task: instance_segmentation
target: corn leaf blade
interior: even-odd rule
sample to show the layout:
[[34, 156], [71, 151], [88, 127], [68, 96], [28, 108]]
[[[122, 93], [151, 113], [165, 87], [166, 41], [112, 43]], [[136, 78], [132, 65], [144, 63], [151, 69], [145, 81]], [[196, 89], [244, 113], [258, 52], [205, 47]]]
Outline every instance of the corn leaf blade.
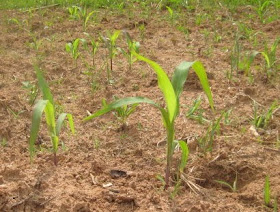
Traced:
[[157, 74], [158, 82], [159, 87], [163, 94], [166, 102], [169, 116], [170, 122], [173, 122], [175, 118], [177, 112], [178, 104], [176, 95], [170, 80], [167, 75], [164, 71], [157, 63], [142, 56], [133, 51], [132, 54], [134, 54], [138, 59], [143, 61], [149, 64]]
[[40, 100], [35, 104], [32, 117], [31, 131], [30, 134], [29, 145], [30, 157], [32, 158], [34, 155], [35, 151], [35, 147], [34, 147], [36, 140], [38, 136], [39, 128], [40, 128], [41, 118], [46, 106], [49, 101], [50, 100]]
[[87, 121], [100, 116], [111, 111], [123, 106], [128, 105], [142, 103], [147, 103], [152, 105], [158, 108], [160, 108], [160, 106], [153, 101], [147, 98], [141, 97], [126, 97], [128, 98], [119, 99], [115, 101], [110, 104], [106, 104], [103, 108], [97, 111], [93, 114], [83, 119], [85, 121]]
[[45, 100], [49, 100], [52, 105], [54, 104], [53, 97], [49, 87], [45, 79], [44, 78], [43, 74], [39, 67], [37, 66], [33, 67], [35, 68], [36, 74], [38, 81], [39, 87], [43, 95], [43, 99]]
[[195, 61], [192, 66], [192, 67], [194, 70], [199, 79], [203, 89], [208, 99], [210, 105], [212, 109], [213, 111], [214, 109], [214, 104], [212, 95], [210, 87], [208, 81], [206, 72], [201, 62], [199, 61]]
[[183, 172], [185, 167], [186, 167], [187, 161], [188, 161], [189, 151], [187, 144], [185, 141], [180, 141], [178, 142], [182, 151], [181, 160], [179, 168], [180, 173], [181, 172]]

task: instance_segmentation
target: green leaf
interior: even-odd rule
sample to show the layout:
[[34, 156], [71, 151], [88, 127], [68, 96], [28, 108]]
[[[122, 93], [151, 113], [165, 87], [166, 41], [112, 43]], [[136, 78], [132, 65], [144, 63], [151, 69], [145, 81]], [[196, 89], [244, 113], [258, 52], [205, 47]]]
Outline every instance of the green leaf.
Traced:
[[89, 13], [86, 18], [84, 23], [85, 25], [86, 26], [89, 19], [93, 14], [95, 11], [93, 11]]
[[80, 40], [78, 37], [73, 43], [73, 50], [76, 51], [79, 45]]
[[193, 62], [183, 62], [178, 66], [176, 67], [174, 73], [172, 77], [172, 85], [174, 89], [177, 99], [177, 107], [176, 116], [179, 112], [179, 105], [180, 107], [179, 100], [180, 96], [183, 90], [184, 85], [185, 83], [190, 69], [193, 64]]
[[178, 104], [176, 95], [172, 85], [167, 75], [164, 71], [157, 63], [142, 56], [133, 51], [132, 54], [135, 55], [138, 59], [143, 61], [149, 64], [153, 69], [156, 72], [158, 80], [158, 84], [160, 89], [164, 95], [165, 101], [167, 105], [169, 117], [170, 122], [173, 122], [175, 118], [177, 111]]
[[186, 142], [184, 141], [180, 141], [178, 142], [182, 151], [181, 160], [179, 170], [180, 172], [184, 172], [183, 171], [186, 166], [188, 160], [189, 150]]
[[199, 61], [195, 61], [192, 66], [192, 67], [197, 75], [199, 79], [205, 93], [208, 99], [210, 105], [213, 111], [214, 109], [214, 104], [210, 87], [208, 81], [206, 72], [201, 62]]
[[75, 131], [73, 119], [72, 115], [68, 113], [64, 113], [60, 114], [56, 122], [56, 135], [59, 136], [61, 129], [63, 125], [63, 123], [66, 117], [68, 118], [69, 126], [72, 133], [73, 134], [75, 134]]
[[49, 87], [45, 79], [44, 78], [43, 74], [41, 70], [38, 66], [35, 65], [34, 68], [36, 72], [36, 74], [38, 81], [39, 87], [43, 95], [43, 99], [45, 100], [49, 100], [52, 105], [54, 105], [53, 97]]
[[228, 183], [224, 181], [220, 180], [213, 180], [216, 182], [225, 186], [229, 188], [233, 191], [234, 191], [234, 188]]
[[93, 114], [83, 119], [85, 121], [87, 121], [99, 116], [100, 116], [111, 111], [123, 106], [128, 105], [142, 103], [147, 103], [152, 105], [158, 108], [160, 108], [160, 106], [158, 105], [153, 101], [147, 98], [141, 97], [126, 97], [128, 98], [119, 99], [110, 104], [106, 104], [104, 107]]
[[72, 115], [68, 113], [67, 116], [69, 124], [70, 129], [73, 135], [74, 133], [75, 135], [75, 131], [73, 117]]
[[270, 192], [270, 187], [269, 176], [266, 176], [265, 180], [264, 191], [264, 201], [266, 206], [268, 206], [270, 203], [270, 197], [271, 199]]
[[72, 47], [73, 49], [72, 44], [73, 43], [67, 43], [65, 46], [66, 51], [68, 52], [72, 52]]
[[40, 100], [35, 104], [32, 117], [31, 131], [30, 135], [29, 144], [30, 157], [32, 158], [34, 155], [35, 151], [35, 147], [34, 147], [36, 140], [37, 139], [40, 126], [41, 120], [42, 115], [44, 110], [46, 106], [49, 101], [50, 100]]
[[56, 134], [59, 135], [64, 121], [67, 115], [67, 113], [61, 113], [58, 118], [56, 122]]
[[46, 106], [44, 112], [45, 112], [45, 116], [48, 127], [49, 132], [51, 136], [54, 135], [56, 135], [56, 126], [55, 119], [54, 106], [49, 102], [51, 101], [49, 101]]

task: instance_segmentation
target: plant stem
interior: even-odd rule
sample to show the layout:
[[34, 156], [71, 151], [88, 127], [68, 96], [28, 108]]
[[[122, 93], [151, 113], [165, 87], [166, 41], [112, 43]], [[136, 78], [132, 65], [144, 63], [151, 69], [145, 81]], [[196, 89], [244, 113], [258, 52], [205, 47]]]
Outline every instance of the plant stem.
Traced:
[[57, 166], [58, 162], [57, 159], [57, 155], [55, 151], [54, 153], [54, 159], [53, 157], [54, 161], [54, 165]]
[[167, 163], [166, 168], [165, 181], [165, 185], [164, 189], [166, 190], [169, 186], [170, 171], [171, 167], [172, 158], [173, 150], [172, 145], [173, 147], [174, 135], [174, 123], [171, 123], [170, 126], [167, 127]]

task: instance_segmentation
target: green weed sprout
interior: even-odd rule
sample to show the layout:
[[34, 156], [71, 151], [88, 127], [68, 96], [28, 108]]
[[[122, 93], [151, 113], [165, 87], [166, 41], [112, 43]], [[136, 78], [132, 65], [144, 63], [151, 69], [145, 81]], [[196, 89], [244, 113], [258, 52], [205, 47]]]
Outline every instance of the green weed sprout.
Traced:
[[201, 62], [197, 61], [193, 62], [183, 62], [175, 69], [171, 82], [165, 71], [155, 62], [144, 57], [140, 55], [135, 52], [132, 52], [138, 59], [147, 63], [153, 68], [157, 75], [158, 81], [158, 85], [164, 96], [166, 108], [162, 107], [157, 103], [150, 99], [143, 97], [130, 97], [119, 99], [104, 107], [88, 117], [84, 118], [84, 121], [87, 121], [116, 109], [125, 105], [129, 105], [143, 103], [147, 103], [159, 109], [161, 113], [163, 121], [164, 126], [166, 130], [167, 136], [167, 160], [165, 176], [165, 189], [169, 188], [169, 182], [172, 159], [174, 147], [175, 127], [175, 120], [179, 113], [180, 104], [179, 102], [179, 98], [183, 90], [183, 86], [187, 78], [190, 68], [193, 68], [199, 79], [202, 85], [203, 89], [207, 96], [211, 107], [214, 111], [214, 105], [210, 88], [208, 82], [207, 76], [204, 68]]
[[205, 135], [198, 139], [198, 143], [200, 148], [205, 153], [209, 151], [210, 152], [212, 151], [213, 147], [213, 145], [215, 134], [219, 132], [220, 128], [220, 123], [225, 114], [225, 112], [222, 112], [222, 113], [218, 119], [210, 123], [210, 124]]
[[37, 67], [35, 67], [37, 77], [38, 81], [39, 87], [43, 95], [43, 99], [38, 101], [35, 105], [33, 110], [31, 130], [29, 144], [29, 149], [31, 160], [32, 160], [35, 154], [35, 143], [38, 136], [39, 129], [43, 113], [45, 113], [45, 117], [48, 128], [48, 131], [51, 139], [52, 145], [53, 156], [54, 164], [57, 165], [57, 154], [59, 142], [59, 135], [64, 121], [67, 116], [70, 128], [72, 133], [75, 134], [74, 124], [72, 115], [68, 113], [61, 113], [58, 117], [57, 121], [55, 121], [56, 115], [55, 107], [52, 94], [47, 83], [44, 78], [41, 70]]
[[38, 93], [38, 87], [34, 84], [33, 84], [29, 81], [24, 81], [23, 83], [22, 81], [23, 88], [27, 90], [28, 90], [29, 94], [29, 96], [28, 100], [29, 104], [33, 105], [37, 97]]
[[72, 42], [67, 43], [65, 46], [66, 52], [70, 53], [72, 58], [73, 58], [75, 62], [75, 66], [77, 69], [77, 61], [80, 55], [79, 48], [80, 41], [82, 41], [82, 39], [78, 38], [76, 39]]
[[200, 123], [199, 124], [209, 123], [210, 121], [204, 118], [202, 112], [203, 114], [203, 110], [199, 108], [202, 101], [201, 98], [201, 96], [198, 97], [198, 98], [194, 100], [193, 104], [189, 109], [186, 114], [186, 117], [191, 119], [196, 120]]
[[127, 57], [129, 65], [129, 70], [133, 69], [132, 68], [132, 64], [137, 61], [137, 59], [132, 53], [133, 51], [137, 53], [139, 53], [140, 45], [140, 43], [138, 42], [132, 41], [132, 39], [128, 32], [124, 31], [123, 33], [126, 39], [127, 45], [128, 45], [128, 49], [127, 53], [124, 49], [121, 48], [121, 52]]
[[[120, 128], [125, 129], [127, 126], [127, 118], [135, 111], [138, 104], [136, 103], [137, 104], [128, 105], [124, 105], [115, 109], [113, 114], [114, 114], [117, 119], [119, 120], [122, 125], [122, 127]], [[102, 103], [103, 107], [107, 107], [108, 105], [105, 99], [103, 99]], [[115, 96], [114, 97], [114, 101], [120, 100], [119, 99], [119, 98]]]
[[167, 9], [169, 13], [169, 15], [172, 25], [174, 25], [174, 11], [172, 10], [173, 9], [168, 6], [166, 6]]
[[237, 174], [236, 172], [236, 176], [234, 181], [232, 185], [224, 181], [220, 180], [215, 180], [215, 182], [216, 182], [227, 187], [231, 189], [232, 192], [236, 192], [237, 190]]
[[274, 101], [271, 105], [266, 113], [262, 114], [258, 114], [258, 106], [255, 101], [254, 104], [254, 114], [253, 123], [256, 128], [267, 128], [267, 127], [271, 120], [273, 116], [273, 113], [278, 110], [280, 106], [277, 101]]
[[109, 81], [111, 77], [111, 73], [113, 70], [113, 58], [117, 55], [116, 40], [117, 40], [119, 36], [121, 31], [120, 30], [116, 30], [113, 34], [109, 34], [111, 33], [107, 32], [107, 37], [105, 37], [101, 36], [108, 50], [108, 55], [110, 62], [110, 70], [107, 62], [107, 71], [108, 79]]

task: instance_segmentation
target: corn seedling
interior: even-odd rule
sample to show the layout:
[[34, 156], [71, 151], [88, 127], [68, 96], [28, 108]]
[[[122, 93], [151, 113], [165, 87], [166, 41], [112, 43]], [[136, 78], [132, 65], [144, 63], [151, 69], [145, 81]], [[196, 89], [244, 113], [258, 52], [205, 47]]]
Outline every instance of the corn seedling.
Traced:
[[203, 115], [203, 110], [199, 108], [202, 100], [201, 101], [201, 96], [199, 97], [198, 98], [194, 100], [192, 107], [190, 107], [186, 114], [186, 117], [194, 120], [197, 120], [200, 124], [209, 123], [210, 121], [204, 118]]
[[270, 185], [269, 176], [266, 176], [265, 180], [264, 189], [264, 200], [265, 206], [270, 207], [271, 201]]
[[70, 19], [77, 20], [80, 18], [79, 15], [78, 11], [79, 13], [79, 7], [77, 6], [71, 6], [73, 7], [68, 7], [68, 12], [70, 16]]
[[24, 81], [23, 83], [22, 81], [23, 88], [27, 90], [30, 93], [28, 94], [29, 96], [28, 100], [29, 104], [33, 105], [37, 97], [38, 93], [38, 87], [34, 84], [32, 84], [32, 83], [28, 81]]
[[173, 156], [174, 145], [175, 129], [175, 120], [179, 113], [180, 104], [179, 102], [179, 98], [183, 90], [183, 86], [187, 78], [190, 68], [193, 68], [199, 79], [202, 85], [203, 89], [207, 96], [211, 107], [214, 111], [214, 105], [211, 91], [209, 86], [207, 77], [206, 72], [201, 62], [197, 61], [193, 62], [183, 62], [175, 69], [171, 82], [165, 71], [155, 62], [144, 57], [140, 55], [135, 52], [132, 53], [138, 58], [137, 59], [145, 62], [149, 64], [157, 74], [158, 81], [158, 85], [163, 94], [166, 104], [166, 108], [162, 107], [157, 103], [150, 99], [143, 97], [129, 97], [117, 100], [107, 105], [93, 114], [83, 119], [87, 121], [116, 109], [125, 105], [130, 105], [142, 103], [147, 103], [159, 109], [161, 113], [163, 121], [164, 126], [166, 130], [167, 136], [167, 155], [166, 160], [167, 160], [165, 176], [165, 189], [169, 188], [169, 182], [171, 165]]
[[267, 1], [269, 0], [264, 1], [260, 0], [258, 2], [258, 6], [256, 7], [256, 11], [262, 23], [265, 23], [265, 16], [266, 14], [269, 10], [269, 6], [275, 3], [272, 1]]
[[[87, 33], [84, 34], [90, 39], [90, 46], [91, 44], [90, 52], [92, 56], [92, 65], [94, 69], [95, 67], [95, 56], [97, 51], [99, 47], [99, 42], [97, 41], [91, 36]], [[87, 46], [86, 41], [85, 43], [86, 49], [88, 49]]]
[[140, 43], [138, 42], [132, 41], [132, 40], [128, 32], [124, 31], [123, 33], [126, 39], [127, 45], [128, 45], [128, 49], [126, 52], [125, 50], [121, 48], [121, 52], [125, 55], [128, 61], [129, 65], [129, 69], [131, 72], [132, 66], [132, 64], [137, 61], [137, 59], [132, 53], [133, 51], [137, 53], [139, 53]]
[[92, 11], [88, 13], [87, 8], [85, 7], [82, 8], [82, 7], [77, 8], [79, 9], [79, 17], [83, 22], [83, 30], [86, 31], [87, 29], [87, 24], [89, 20], [94, 13], [96, 11]]
[[254, 102], [254, 112], [253, 123], [256, 128], [267, 128], [268, 124], [269, 124], [273, 117], [274, 112], [276, 112], [280, 107], [276, 100], [275, 103], [274, 101], [270, 107], [269, 107], [268, 111], [262, 114], [259, 114], [258, 111], [258, 106], [256, 102]]
[[261, 53], [265, 59], [266, 63], [266, 72], [268, 76], [269, 77], [270, 77], [275, 73], [274, 68], [277, 62], [276, 54], [276, 50], [278, 45], [280, 41], [280, 37], [276, 39], [270, 49], [269, 48], [266, 44], [265, 46], [265, 50], [262, 52]]
[[105, 45], [108, 50], [108, 57], [110, 61], [110, 69], [108, 63], [107, 64], [107, 72], [108, 80], [110, 80], [112, 71], [113, 71], [113, 59], [117, 54], [116, 40], [117, 40], [119, 36], [121, 31], [120, 30], [116, 30], [113, 34], [109, 34], [111, 33], [107, 32], [107, 37], [101, 37]]
[[43, 40], [44, 39], [36, 39], [38, 38], [34, 35], [32, 35], [32, 42], [28, 43], [29, 47], [37, 51], [38, 51], [42, 44]]
[[256, 51], [254, 51], [250, 54], [248, 54], [242, 57], [240, 60], [238, 66], [239, 64], [239, 71], [240, 71], [244, 72], [244, 75], [249, 77], [250, 83], [253, 83], [253, 76], [250, 70], [251, 65], [253, 62], [255, 58], [258, 54], [258, 52]]
[[63, 125], [63, 123], [66, 117], [68, 118], [70, 128], [72, 133], [75, 133], [74, 125], [72, 115], [68, 113], [61, 113], [58, 117], [57, 121], [55, 121], [56, 116], [56, 112], [52, 94], [47, 83], [44, 78], [41, 70], [37, 67], [35, 67], [37, 77], [38, 81], [39, 87], [43, 95], [43, 99], [38, 101], [35, 105], [33, 110], [31, 130], [29, 144], [29, 148], [31, 160], [32, 160], [35, 154], [35, 142], [37, 139], [40, 125], [43, 113], [45, 113], [45, 117], [48, 129], [49, 134], [51, 139], [52, 145], [53, 156], [54, 164], [57, 165], [57, 154], [59, 142], [59, 134]]
[[85, 40], [83, 39], [78, 38], [76, 39], [72, 42], [70, 42], [65, 45], [66, 52], [70, 53], [72, 58], [73, 58], [75, 62], [75, 66], [77, 69], [77, 61], [80, 55], [79, 46], [80, 42], [86, 43], [85, 42]]
[[237, 190], [237, 174], [236, 172], [236, 176], [234, 181], [232, 185], [228, 183], [225, 181], [219, 180], [215, 180], [215, 182], [216, 182], [231, 189], [232, 192], [236, 192]]
[[240, 40], [240, 36], [236, 35], [235, 38], [234, 44], [231, 54], [230, 59], [231, 57], [231, 68], [230, 72], [227, 73], [227, 77], [230, 81], [231, 80], [234, 72], [238, 72], [240, 60], [241, 45], [239, 41]]

